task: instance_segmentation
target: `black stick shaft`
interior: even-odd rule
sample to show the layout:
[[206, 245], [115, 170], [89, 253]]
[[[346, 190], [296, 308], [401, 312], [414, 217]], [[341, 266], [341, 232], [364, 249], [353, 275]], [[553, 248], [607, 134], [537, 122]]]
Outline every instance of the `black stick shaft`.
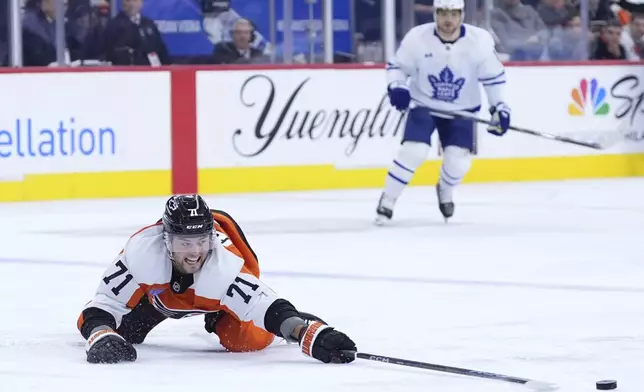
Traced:
[[482, 378], [498, 380], [520, 384], [525, 384], [533, 380], [528, 379], [487, 372], [455, 367], [441, 365], [415, 361], [391, 357], [358, 352], [349, 352], [357, 358], [362, 359], [399, 365], [403, 366], [419, 368], [442, 372]]
[[[603, 149], [602, 145], [598, 143], [586, 142], [562, 136], [546, 133], [536, 131], [518, 127], [510, 126], [509, 129], [514, 131], [535, 136], [567, 143], [595, 149]], [[468, 119], [480, 123], [488, 125], [493, 125], [492, 122], [475, 116], [457, 112], [447, 111], [436, 109], [428, 109], [430, 112]]]

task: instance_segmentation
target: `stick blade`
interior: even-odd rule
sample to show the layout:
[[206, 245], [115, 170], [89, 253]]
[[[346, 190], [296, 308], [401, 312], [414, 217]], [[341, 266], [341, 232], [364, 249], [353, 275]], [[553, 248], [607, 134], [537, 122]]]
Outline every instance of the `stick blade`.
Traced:
[[624, 140], [624, 135], [619, 132], [612, 132], [603, 135], [596, 143], [599, 149], [608, 149], [616, 145], [620, 142]]
[[559, 389], [558, 385], [557, 384], [539, 381], [529, 381], [524, 384], [527, 388], [537, 391], [553, 391]]
[[614, 131], [608, 132], [603, 133], [598, 142], [602, 149], [607, 149], [612, 147], [616, 145], [621, 142], [624, 142], [626, 138], [626, 135], [629, 129], [630, 123], [629, 121], [622, 120], [618, 127]]

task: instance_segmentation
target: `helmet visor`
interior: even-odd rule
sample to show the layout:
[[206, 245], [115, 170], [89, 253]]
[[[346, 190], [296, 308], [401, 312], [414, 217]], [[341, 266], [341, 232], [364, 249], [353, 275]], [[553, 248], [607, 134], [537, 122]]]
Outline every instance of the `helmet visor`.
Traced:
[[206, 234], [191, 235], [167, 234], [167, 239], [166, 243], [169, 251], [179, 253], [204, 253], [208, 252], [214, 248], [214, 232]]

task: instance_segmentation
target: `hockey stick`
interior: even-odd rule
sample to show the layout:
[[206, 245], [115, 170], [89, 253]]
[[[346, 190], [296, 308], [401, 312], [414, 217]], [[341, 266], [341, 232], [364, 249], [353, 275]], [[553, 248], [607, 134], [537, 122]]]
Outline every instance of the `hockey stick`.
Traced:
[[[509, 129], [518, 132], [535, 136], [552, 140], [600, 150], [609, 148], [618, 143], [623, 137], [621, 130], [605, 133], [604, 136], [595, 141], [584, 141], [558, 135], [536, 131], [524, 128], [514, 126], [510, 126]], [[470, 113], [455, 111], [448, 111], [437, 109], [427, 108], [431, 114], [438, 114], [438, 115], [455, 117], [472, 120], [472, 121], [488, 125], [495, 125], [491, 121], [480, 118]]]
[[559, 388], [556, 384], [511, 376], [468, 369], [447, 366], [415, 361], [390, 357], [351, 351], [348, 350], [343, 352], [348, 356], [353, 356], [358, 359], [368, 360], [424, 369], [461, 375], [502, 381], [518, 384], [521, 384], [530, 389], [540, 391], [551, 391]]

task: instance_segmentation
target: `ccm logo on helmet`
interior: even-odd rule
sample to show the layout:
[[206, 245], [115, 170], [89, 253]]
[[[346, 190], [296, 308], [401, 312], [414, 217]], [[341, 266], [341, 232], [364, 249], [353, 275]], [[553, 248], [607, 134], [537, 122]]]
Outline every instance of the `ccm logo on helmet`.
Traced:
[[200, 225], [187, 225], [186, 228], [187, 229], [189, 230], [201, 228], [205, 225], [202, 224], [198, 224]]

